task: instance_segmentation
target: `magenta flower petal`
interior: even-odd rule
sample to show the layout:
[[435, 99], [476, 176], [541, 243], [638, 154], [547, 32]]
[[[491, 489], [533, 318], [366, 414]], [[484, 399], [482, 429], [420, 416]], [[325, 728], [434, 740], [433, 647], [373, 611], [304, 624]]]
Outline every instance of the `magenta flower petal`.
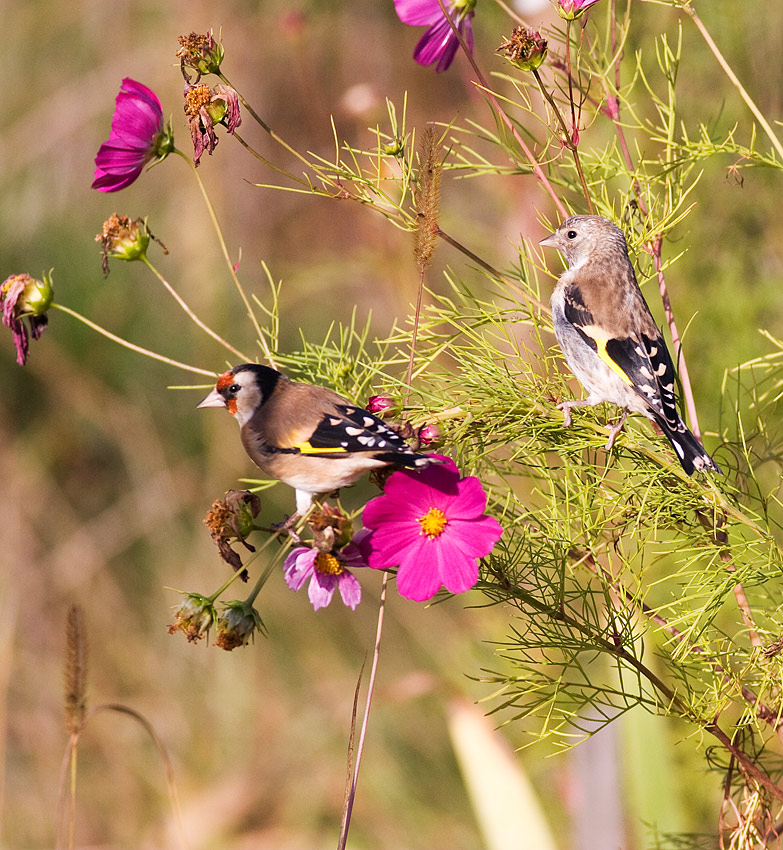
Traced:
[[292, 590], [296, 591], [300, 590], [307, 578], [313, 573], [314, 567], [314, 562], [317, 554], [316, 550], [311, 549], [304, 547], [297, 547], [288, 555], [284, 563], [284, 577], [287, 584]]
[[354, 610], [361, 600], [361, 587], [355, 576], [351, 573], [346, 571], [337, 578], [337, 586], [344, 604]]
[[300, 590], [309, 577], [308, 597], [315, 610], [328, 606], [333, 598], [335, 589], [339, 590], [341, 598], [346, 606], [354, 610], [361, 600], [361, 587], [358, 581], [348, 568], [360, 568], [367, 567], [366, 552], [358, 545], [367, 534], [357, 534], [357, 544], [349, 543], [340, 550], [329, 553], [321, 552], [317, 548], [297, 547], [288, 555], [284, 563], [284, 578], [289, 587], [296, 591]]
[[335, 575], [325, 574], [315, 571], [311, 579], [308, 589], [308, 596], [314, 610], [318, 610], [329, 605], [332, 599], [337, 583], [337, 578]]
[[[436, 72], [443, 72], [451, 65], [459, 45], [459, 41], [437, 0], [395, 0], [395, 9], [402, 23], [414, 26], [427, 26], [428, 28], [417, 44], [414, 53], [414, 59], [421, 65], [436, 65]], [[446, 10], [464, 39], [467, 47], [472, 53], [473, 39], [471, 20], [474, 14], [475, 0], [443, 0]]]
[[387, 482], [384, 495], [372, 500], [364, 508], [363, 521], [370, 534], [361, 540], [361, 546], [370, 567], [386, 569], [398, 565], [398, 589], [403, 596], [418, 601], [431, 598], [443, 585], [452, 593], [463, 592], [474, 586], [478, 579], [478, 559], [489, 554], [502, 534], [502, 527], [495, 519], [486, 515], [486, 496], [479, 480], [473, 477], [460, 478], [458, 470], [452, 461], [442, 457], [443, 463], [418, 471], [403, 470], [393, 473]]
[[[432, 552], [422, 551], [420, 558], [408, 558], [400, 565], [397, 576], [397, 584], [399, 593], [404, 597], [416, 601], [424, 601], [433, 597], [442, 586], [441, 569], [437, 548]], [[430, 569], [422, 569], [418, 566], [425, 560], [429, 562]]]
[[402, 22], [408, 25], [415, 26], [428, 26], [432, 24], [437, 20], [443, 17], [440, 7], [437, 0], [394, 0], [395, 4], [395, 11]]
[[154, 159], [162, 159], [173, 150], [173, 140], [170, 132], [163, 129], [163, 115], [160, 101], [151, 89], [129, 78], [124, 78], [116, 100], [109, 140], [101, 145], [96, 156], [93, 188], [108, 192], [118, 191], [136, 180], [145, 166]]

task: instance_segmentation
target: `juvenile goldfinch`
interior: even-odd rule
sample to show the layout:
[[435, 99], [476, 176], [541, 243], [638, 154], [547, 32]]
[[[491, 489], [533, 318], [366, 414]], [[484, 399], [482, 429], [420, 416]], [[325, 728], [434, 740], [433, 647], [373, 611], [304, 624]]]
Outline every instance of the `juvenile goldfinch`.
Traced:
[[540, 241], [541, 245], [555, 248], [565, 255], [569, 266], [556, 285], [551, 301], [555, 334], [572, 372], [589, 393], [587, 399], [560, 403], [566, 428], [571, 424], [570, 408], [608, 402], [623, 408], [622, 418], [611, 430], [606, 449], [610, 449], [629, 412], [641, 413], [656, 423], [670, 442], [685, 472], [690, 476], [695, 469], [721, 471], [677, 412], [674, 388], [675, 372], [671, 357], [640, 290], [629, 257], [625, 237], [619, 228], [603, 217], [579, 215], [567, 218], [553, 234]]
[[262, 365], [241, 364], [219, 376], [215, 388], [198, 404], [197, 408], [224, 407], [237, 419], [245, 451], [264, 473], [293, 487], [296, 491], [297, 512], [302, 515], [310, 506], [315, 495], [328, 493], [354, 483], [368, 470], [393, 465], [420, 468], [434, 462], [429, 456], [414, 453], [404, 440], [374, 415], [324, 387], [294, 382], [278, 371]]

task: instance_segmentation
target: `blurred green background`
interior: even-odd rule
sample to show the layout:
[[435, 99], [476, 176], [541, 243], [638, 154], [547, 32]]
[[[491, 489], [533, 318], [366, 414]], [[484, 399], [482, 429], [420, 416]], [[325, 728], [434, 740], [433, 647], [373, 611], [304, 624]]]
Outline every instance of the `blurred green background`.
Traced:
[[[9, 333], [0, 337], [0, 776], [0, 845], [9, 848], [53, 847], [63, 747], [62, 672], [65, 612], [74, 601], [84, 607], [90, 639], [89, 703], [122, 702], [144, 713], [171, 751], [191, 848], [316, 848], [337, 843], [352, 700], [359, 669], [373, 646], [379, 575], [361, 576], [366, 601], [353, 613], [336, 604], [316, 614], [275, 575], [258, 600], [272, 636], [231, 654], [166, 634], [177, 589], [211, 592], [227, 575], [200, 521], [213, 500], [254, 472], [228, 416], [194, 409], [199, 391], [170, 391], [189, 377], [113, 345], [59, 313], [22, 370], [16, 365]], [[178, 146], [187, 152], [176, 36], [213, 28], [226, 46], [225, 72], [272, 127], [299, 149], [332, 155], [331, 114], [342, 137], [361, 147], [373, 144], [370, 128], [386, 120], [385, 96], [400, 106], [407, 90], [410, 127], [433, 121], [490, 121], [461, 56], [443, 76], [415, 65], [410, 56], [420, 32], [398, 22], [391, 0], [344, 2], [50, 2], [2, 3], [5, 118], [0, 136], [0, 276], [53, 270], [57, 299], [137, 343], [206, 368], [223, 369], [223, 351], [194, 327], [141, 264], [115, 264], [104, 281], [95, 236], [110, 213], [145, 217], [171, 253], [150, 256], [193, 308], [240, 348], [253, 351], [252, 330], [232, 289], [195, 185], [184, 163], [172, 157], [116, 196], [90, 190], [94, 154], [107, 136], [119, 82], [127, 75], [154, 88], [173, 121]], [[512, 611], [482, 607], [479, 595], [428, 608], [395, 597], [391, 600], [378, 685], [349, 847], [442, 849], [487, 847], [451, 742], [466, 740], [453, 711], [492, 692], [472, 678], [500, 665], [493, 642], [503, 641]], [[358, 205], [254, 188], [274, 176], [219, 130], [220, 145], [200, 167], [248, 290], [267, 295], [261, 260], [282, 280], [282, 350], [321, 339], [332, 321], [370, 314], [378, 336], [409, 311], [417, 280], [409, 237]], [[770, 349], [757, 327], [782, 337], [783, 226], [778, 171], [743, 171], [744, 185], [726, 177], [731, 161], [709, 161], [694, 195], [697, 207], [680, 231], [688, 253], [669, 276], [673, 302], [686, 343], [703, 429], [717, 428], [722, 371]], [[674, 745], [684, 731], [636, 713], [572, 753], [554, 756], [537, 746], [514, 756], [515, 769], [530, 777], [558, 848], [654, 847], [658, 831], [715, 832], [720, 796], [719, 775], [706, 775], [697, 740]], [[127, 718], [103, 714], [91, 721], [80, 746], [77, 847], [176, 847], [159, 758], [150, 742]], [[456, 180], [446, 173], [442, 195], [442, 227], [497, 267], [510, 267], [519, 235], [541, 238], [536, 210], [551, 211], [531, 177]], [[783, 114], [783, 9], [751, 0], [741, 5], [703, 4], [702, 17], [768, 118]], [[685, 115], [725, 129], [749, 117], [687, 20], [679, 90]], [[481, 0], [475, 21], [477, 57], [485, 71], [505, 70], [493, 50], [512, 25], [497, 5]], [[636, 3], [627, 56], [665, 30], [676, 38], [677, 15], [662, 5]], [[428, 281], [437, 289], [446, 264], [480, 287], [482, 279], [442, 244]], [[248, 120], [241, 130], [269, 159], [296, 169]], [[292, 494], [281, 486], [265, 497], [265, 516], [273, 520], [292, 507]], [[511, 724], [493, 737], [510, 751], [528, 740]], [[517, 827], [505, 848], [544, 847]], [[472, 778], [491, 788], [494, 769], [473, 761]], [[547, 7], [528, 16], [532, 25], [554, 22]], [[507, 818], [533, 824], [523, 804]], [[500, 713], [485, 720], [488, 730], [504, 721]], [[657, 317], [654, 286], [645, 291]]]

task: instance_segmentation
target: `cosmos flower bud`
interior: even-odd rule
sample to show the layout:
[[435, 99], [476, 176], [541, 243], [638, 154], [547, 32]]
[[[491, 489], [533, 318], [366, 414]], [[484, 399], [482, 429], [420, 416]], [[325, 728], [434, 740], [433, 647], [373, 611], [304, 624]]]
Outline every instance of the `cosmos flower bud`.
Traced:
[[147, 226], [146, 219], [139, 218], [132, 220], [126, 216], [120, 216], [114, 213], [103, 223], [102, 232], [96, 235], [95, 241], [100, 243], [102, 248], [102, 265], [105, 277], [109, 274], [108, 259], [112, 258], [127, 261], [141, 260], [145, 258], [147, 249], [152, 235]]
[[237, 600], [226, 603], [216, 622], [217, 637], [215, 645], [227, 651], [246, 645], [253, 639], [256, 632], [266, 635], [267, 630], [258, 612], [250, 602]]
[[532, 29], [518, 26], [514, 28], [510, 38], [504, 39], [496, 52], [503, 53], [510, 63], [524, 71], [532, 71], [538, 68], [543, 62], [547, 54], [547, 41], [541, 36], [539, 32]]
[[440, 428], [436, 425], [425, 425], [418, 431], [418, 440], [421, 448], [434, 449], [442, 440], [442, 434]]
[[188, 593], [175, 613], [175, 622], [168, 627], [169, 634], [173, 634], [177, 631], [182, 631], [190, 642], [196, 642], [208, 632], [216, 618], [216, 614], [212, 600], [197, 593]]
[[[44, 275], [42, 280], [38, 280], [27, 274], [18, 274], [8, 277], [0, 286], [0, 307], [2, 311], [2, 323], [12, 331], [14, 343], [17, 353], [17, 362], [20, 366], [25, 364], [29, 347], [29, 337], [38, 340], [48, 324], [47, 311], [51, 305], [53, 298], [53, 289], [50, 272], [49, 276]], [[27, 326], [22, 320], [27, 319]]]
[[194, 145], [194, 162], [197, 167], [205, 149], [211, 156], [218, 142], [214, 127], [222, 123], [230, 134], [241, 124], [239, 97], [235, 90], [220, 83], [212, 88], [204, 84], [193, 86], [188, 84], [185, 88], [184, 97], [184, 109]]
[[[183, 76], [188, 83], [197, 84], [202, 75], [218, 72], [224, 57], [224, 49], [221, 42], [216, 42], [211, 30], [205, 34], [200, 34], [193, 32], [186, 36], [178, 36], [180, 47], [176, 54], [180, 59], [180, 63]], [[196, 79], [191, 79], [187, 68], [196, 72]]]
[[582, 16], [588, 8], [599, 0], [557, 0], [555, 7], [560, 17], [566, 20], [575, 20]]
[[388, 394], [378, 394], [370, 397], [366, 406], [367, 410], [377, 416], [384, 418], [392, 417], [399, 412], [399, 405], [397, 401]]

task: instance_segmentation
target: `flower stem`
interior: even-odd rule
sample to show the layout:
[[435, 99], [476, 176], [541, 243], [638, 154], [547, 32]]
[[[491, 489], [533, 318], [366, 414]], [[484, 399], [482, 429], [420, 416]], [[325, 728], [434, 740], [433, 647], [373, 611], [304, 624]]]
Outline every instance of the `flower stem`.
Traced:
[[578, 146], [573, 140], [573, 133], [570, 134], [564, 120], [562, 114], [550, 92], [545, 87], [537, 69], [533, 69], [532, 71], [538, 84], [541, 93], [552, 109], [560, 125], [564, 144], [571, 151], [577, 172], [587, 204], [589, 213], [594, 215], [594, 210], [584, 175], [578, 151]]
[[550, 196], [563, 218], [568, 218], [568, 213], [563, 203], [532, 152], [488, 85], [462, 35], [446, 9], [443, 0], [437, 1], [454, 35], [458, 40], [461, 48], [468, 59], [477, 77], [479, 86], [502, 121], [510, 131], [526, 157], [534, 174]]
[[190, 372], [215, 378], [217, 374], [213, 371], [203, 369], [186, 364], [164, 356], [134, 344], [112, 333], [73, 310], [63, 305], [53, 302], [50, 307], [72, 316], [90, 328], [114, 342], [133, 351], [151, 358]]
[[245, 601], [248, 604], [252, 605], [261, 589], [262, 589], [272, 572], [276, 566], [276, 559], [272, 559], [260, 576], [252, 590]]
[[338, 850], [344, 850], [350, 825], [351, 815], [357, 787], [359, 774], [373, 695], [378, 665], [383, 629], [386, 596], [389, 574], [384, 571], [380, 597], [375, 644], [365, 707], [356, 752], [356, 760], [350, 792], [347, 801], [343, 826], [338, 843]]
[[767, 135], [778, 154], [783, 160], [783, 145], [762, 113], [743, 86], [719, 49], [696, 12], [688, 2], [681, 7], [691, 18], [721, 67]]
[[199, 319], [187, 304], [171, 285], [152, 264], [145, 254], [140, 258], [150, 270], [154, 274], [194, 323], [209, 335], [232, 353], [241, 361], [247, 361], [251, 359], [237, 349], [220, 336]]
[[217, 75], [222, 81], [226, 85], [235, 90], [243, 107], [271, 138], [283, 147], [287, 151], [298, 159], [311, 170], [312, 166], [308, 159], [291, 146], [273, 131], [269, 125], [265, 122], [261, 118], [243, 96], [229, 81], [222, 71], [218, 71]]
[[282, 168], [276, 165], [267, 159], [253, 148], [245, 139], [236, 132], [234, 132], [233, 137], [253, 156], [265, 165], [284, 177], [310, 189], [311, 185], [308, 181], [294, 175]]
[[258, 339], [268, 363], [271, 367], [276, 368], [274, 359], [248, 298], [240, 281], [230, 257], [224, 237], [213, 206], [196, 167], [191, 158], [175, 147], [175, 152], [183, 158], [191, 168], [213, 224], [221, 250], [229, 272], [255, 330]]

